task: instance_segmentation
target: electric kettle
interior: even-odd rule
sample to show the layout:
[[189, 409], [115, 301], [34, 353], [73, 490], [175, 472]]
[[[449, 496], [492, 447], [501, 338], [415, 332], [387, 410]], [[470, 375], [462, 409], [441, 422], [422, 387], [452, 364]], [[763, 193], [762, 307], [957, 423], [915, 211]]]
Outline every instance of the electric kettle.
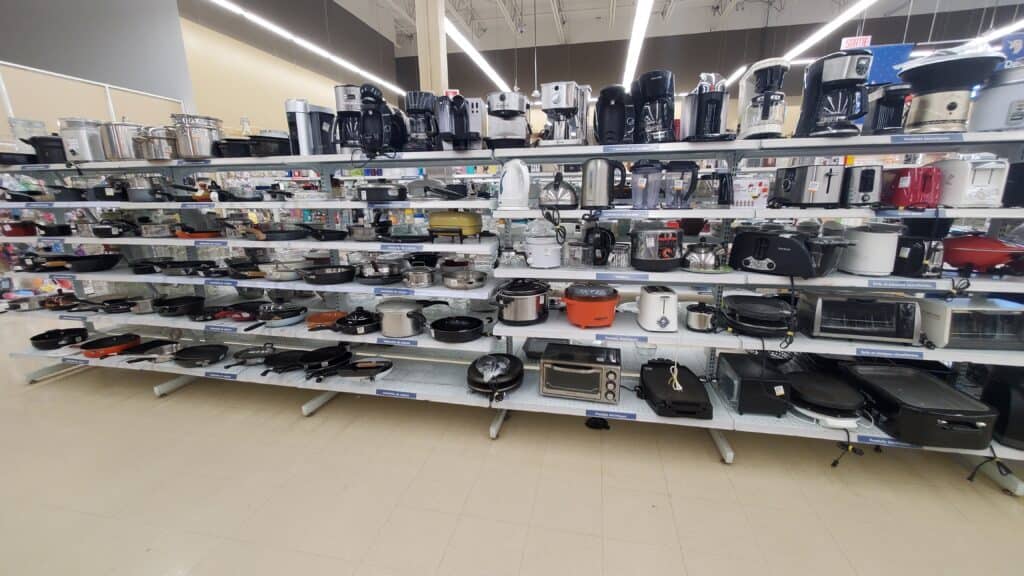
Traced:
[[[625, 166], [620, 162], [603, 158], [590, 158], [583, 164], [582, 191], [580, 207], [584, 209], [605, 209], [612, 205], [613, 190], [617, 187], [621, 188], [625, 187], [626, 173]], [[616, 185], [615, 172], [620, 174]]]
[[547, 184], [541, 191], [539, 198], [539, 206], [543, 209], [577, 209], [579, 206], [579, 196], [575, 187], [565, 180], [562, 172], [557, 172], [553, 181]]
[[507, 161], [503, 164], [499, 182], [499, 207], [503, 209], [529, 209], [529, 200], [531, 184], [530, 174], [527, 164], [518, 158]]

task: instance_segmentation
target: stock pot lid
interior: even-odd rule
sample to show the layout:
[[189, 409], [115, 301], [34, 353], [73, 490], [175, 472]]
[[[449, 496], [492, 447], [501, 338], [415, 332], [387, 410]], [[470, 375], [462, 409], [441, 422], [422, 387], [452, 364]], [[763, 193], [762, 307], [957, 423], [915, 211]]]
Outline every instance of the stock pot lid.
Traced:
[[618, 296], [618, 291], [610, 285], [596, 282], [583, 282], [579, 283], [575, 283], [566, 288], [565, 292], [565, 296], [573, 300], [605, 300], [616, 299]]
[[377, 304], [377, 311], [383, 313], [405, 313], [417, 311], [421, 309], [422, 305], [413, 300], [403, 299], [388, 299]]
[[544, 294], [548, 292], [550, 286], [546, 283], [538, 280], [524, 279], [515, 279], [500, 288], [498, 292], [502, 295], [511, 297], [518, 296], [530, 296]]
[[379, 321], [379, 315], [373, 312], [366, 310], [361, 307], [357, 307], [357, 308], [336, 322], [340, 325], [349, 326], [362, 326], [372, 324]]

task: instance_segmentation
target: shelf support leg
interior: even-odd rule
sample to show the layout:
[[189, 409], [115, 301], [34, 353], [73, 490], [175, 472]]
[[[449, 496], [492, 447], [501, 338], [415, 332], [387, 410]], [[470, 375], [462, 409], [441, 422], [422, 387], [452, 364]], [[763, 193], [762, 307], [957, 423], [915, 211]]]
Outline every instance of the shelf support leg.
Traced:
[[162, 383], [155, 385], [153, 389], [154, 395], [157, 397], [163, 397], [193, 382], [196, 378], [193, 376], [183, 375]]
[[[978, 470], [983, 474], [992, 480], [1002, 489], [1007, 493], [1013, 496], [1019, 497], [1024, 496], [1024, 482], [1017, 475], [1012, 473], [1005, 476], [999, 473], [998, 469], [994, 462], [988, 462]], [[972, 470], [987, 458], [978, 456], [962, 454], [957, 456], [960, 461]]]
[[497, 439], [504, 422], [508, 415], [508, 411], [504, 409], [499, 409], [492, 421], [489, 428], [489, 436], [492, 440]]
[[88, 369], [91, 366], [58, 363], [46, 366], [33, 371], [26, 375], [26, 383], [30, 385], [34, 384], [47, 380], [59, 378]]
[[712, 440], [720, 454], [722, 459], [722, 462], [726, 464], [733, 464], [735, 454], [731, 445], [721, 430], [712, 429], [708, 429], [708, 432]]
[[302, 405], [301, 410], [302, 414], [307, 417], [312, 415], [338, 395], [338, 392], [328, 391], [318, 395], [309, 401]]

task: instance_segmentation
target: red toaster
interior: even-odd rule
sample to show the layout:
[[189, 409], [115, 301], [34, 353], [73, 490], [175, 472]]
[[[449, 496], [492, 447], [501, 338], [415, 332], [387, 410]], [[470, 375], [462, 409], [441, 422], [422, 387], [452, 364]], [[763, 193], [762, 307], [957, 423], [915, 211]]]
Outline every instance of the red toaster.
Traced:
[[884, 171], [884, 179], [882, 199], [883, 205], [901, 208], [936, 208], [939, 204], [942, 184], [941, 171], [938, 167], [930, 166], [902, 168]]

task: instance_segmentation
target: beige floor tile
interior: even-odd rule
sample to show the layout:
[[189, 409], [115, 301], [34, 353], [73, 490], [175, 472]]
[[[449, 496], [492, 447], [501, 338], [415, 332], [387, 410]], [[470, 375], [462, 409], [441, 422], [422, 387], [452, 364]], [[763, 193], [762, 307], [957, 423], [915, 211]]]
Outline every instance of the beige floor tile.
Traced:
[[678, 542], [671, 501], [668, 495], [662, 493], [618, 488], [607, 485], [604, 490], [604, 535], [608, 538], [635, 542], [656, 544], [662, 546], [678, 546]]
[[538, 485], [530, 521], [531, 525], [592, 535], [601, 535], [603, 530], [603, 499], [599, 473], [571, 472], [566, 468], [560, 467], [555, 469], [542, 471]]
[[689, 561], [690, 555], [695, 554], [701, 558], [707, 557], [726, 556], [736, 549], [738, 543], [743, 543], [756, 548], [756, 534], [742, 506], [735, 502], [719, 501], [673, 495], [671, 499], [676, 529], [685, 558]]
[[282, 574], [302, 574], [306, 576], [346, 576], [353, 573], [354, 567], [350, 562], [337, 558], [293, 551], [281, 547], [231, 541], [225, 541], [213, 549], [187, 576], [278, 576]]
[[602, 557], [603, 543], [600, 537], [530, 526], [523, 558], [521, 572], [521, 576], [596, 576], [602, 574]]
[[387, 567], [403, 570], [419, 570], [421, 574], [433, 574], [439, 566], [456, 526], [457, 516], [428, 510], [400, 507], [395, 509], [388, 520], [378, 533], [376, 541], [367, 554], [364, 563], [369, 565]]
[[483, 458], [476, 458], [444, 451], [432, 453], [415, 477], [406, 489], [400, 501], [403, 506], [415, 507], [455, 514], [461, 511], [480, 473]]
[[610, 539], [606, 538], [604, 542], [603, 560], [604, 564], [603, 569], [605, 574], [620, 576], [681, 575], [686, 574], [680, 549], [677, 544], [668, 546]]
[[523, 524], [528, 523], [533, 509], [540, 473], [540, 463], [539, 459], [531, 464], [522, 461], [499, 465], [496, 460], [485, 464], [463, 507], [463, 514], [471, 516]]
[[[750, 546], [745, 546], [742, 542], [736, 541], [732, 552], [724, 554], [714, 554], [699, 550], [683, 553], [687, 576], [748, 576], [768, 573], [769, 565], [759, 551]], [[811, 574], [829, 573], [816, 571]], [[729, 538], [727, 534], [722, 538]]]
[[437, 574], [444, 576], [474, 576], [484, 574], [491, 576], [515, 576], [519, 574], [523, 551], [527, 535], [527, 526], [471, 517], [461, 517], [458, 521], [455, 531], [445, 551]]

